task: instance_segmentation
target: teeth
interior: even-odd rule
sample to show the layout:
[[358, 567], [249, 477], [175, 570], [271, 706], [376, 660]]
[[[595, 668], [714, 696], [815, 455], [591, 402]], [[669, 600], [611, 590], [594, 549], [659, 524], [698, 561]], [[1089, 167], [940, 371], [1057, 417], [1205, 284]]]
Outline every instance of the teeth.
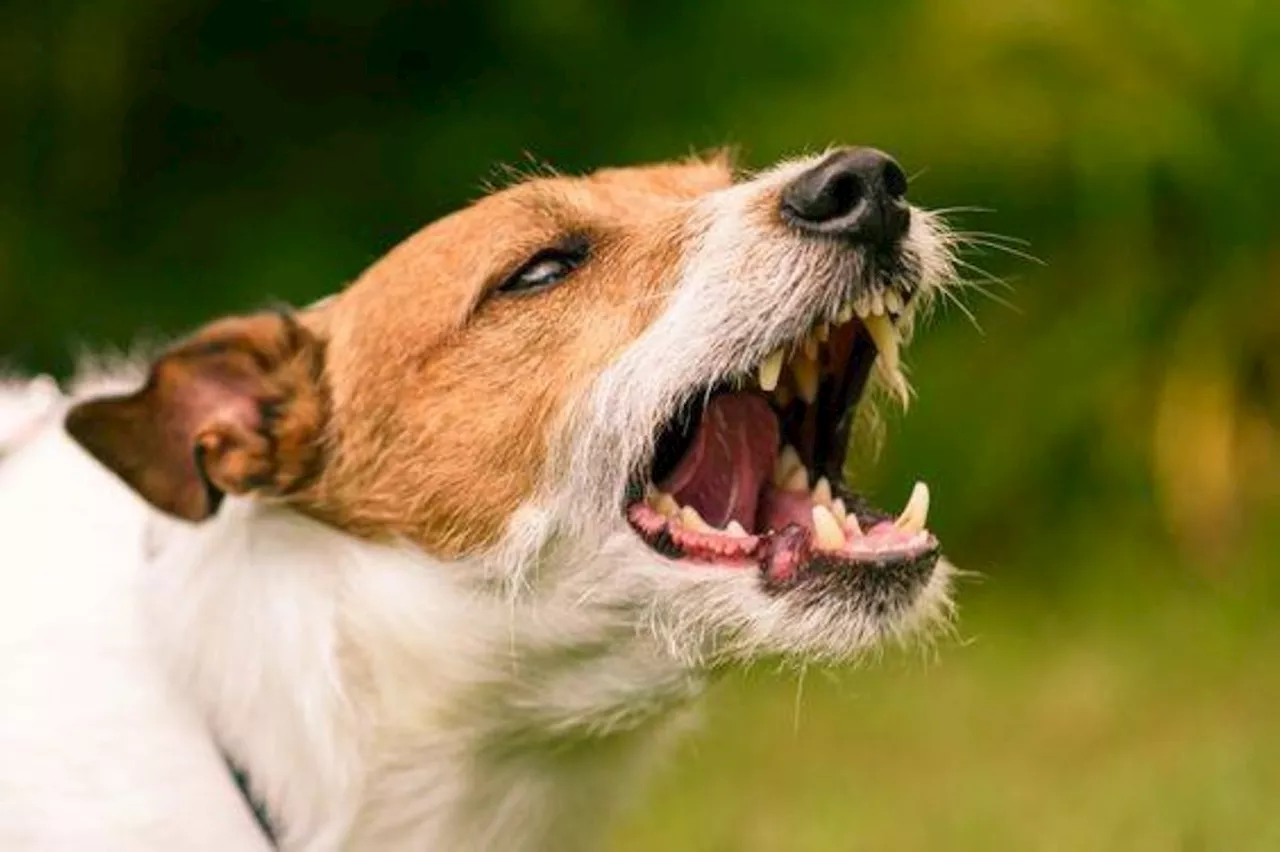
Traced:
[[870, 313], [877, 316], [885, 314], [885, 303], [881, 294], [877, 291], [872, 293], [870, 297]]
[[847, 509], [843, 500], [837, 497], [831, 504], [831, 509], [832, 513], [840, 523], [844, 526], [848, 517]]
[[868, 316], [863, 321], [877, 348], [879, 354], [877, 365], [892, 390], [899, 398], [904, 406], [909, 402], [909, 390], [901, 369], [898, 334], [890, 319], [883, 316]]
[[880, 359], [884, 361], [886, 366], [892, 369], [897, 369], [899, 362], [899, 342], [897, 332], [890, 320], [882, 316], [869, 316], [864, 319], [864, 324], [871, 336], [878, 350]]
[[891, 369], [881, 361], [877, 361], [876, 368], [880, 376], [887, 386], [889, 390], [897, 399], [905, 411], [909, 407], [911, 396], [910, 388], [900, 368]]
[[667, 517], [673, 517], [679, 514], [680, 510], [680, 506], [671, 495], [664, 492], [658, 491], [651, 503], [652, 507], [661, 514]]
[[779, 406], [785, 408], [791, 402], [794, 397], [791, 388], [786, 385], [782, 385], [773, 392], [773, 396]]
[[830, 506], [832, 502], [832, 493], [830, 484], [826, 477], [820, 477], [818, 481], [815, 485], [812, 492], [812, 499], [815, 503], [827, 506]]
[[712, 532], [713, 528], [703, 519], [694, 507], [690, 506], [685, 506], [679, 509], [679, 520], [685, 526], [696, 531], [703, 532]]
[[747, 533], [740, 523], [735, 520], [732, 520], [726, 525], [725, 530], [728, 534], [741, 537], [746, 537]]
[[777, 387], [783, 364], [784, 356], [784, 351], [780, 348], [770, 354], [759, 367], [758, 378], [761, 388], [767, 392], [772, 391]]
[[813, 360], [803, 357], [799, 357], [792, 360], [790, 364], [795, 381], [797, 393], [806, 403], [812, 404], [816, 401], [820, 379], [819, 372], [819, 365]]
[[884, 293], [884, 304], [887, 312], [894, 314], [899, 314], [903, 313], [904, 305], [901, 298], [895, 290], [889, 290]]
[[859, 318], [865, 321], [870, 316], [870, 307], [868, 302], [865, 297], [858, 299], [855, 305], [855, 311]]
[[855, 515], [849, 514], [844, 521], [843, 525], [846, 532], [850, 538], [857, 537], [862, 537], [864, 534]]
[[780, 487], [784, 490], [808, 494], [809, 490], [808, 471], [801, 465], [789, 474]]
[[824, 322], [817, 325], [813, 331], [813, 335], [818, 342], [827, 342], [829, 339], [830, 331], [830, 327], [829, 323]]
[[840, 524], [830, 510], [825, 506], [813, 506], [812, 511], [812, 517], [817, 545], [823, 549], [832, 550], [842, 549], [845, 543], [845, 536]]
[[775, 486], [782, 487], [789, 479], [795, 470], [803, 470], [803, 464], [795, 448], [788, 444], [783, 447], [776, 460], [772, 479]]
[[910, 405], [910, 390], [906, 380], [899, 369], [888, 376], [888, 381], [892, 390], [905, 410]]
[[811, 332], [804, 337], [802, 344], [803, 353], [808, 360], [817, 362], [819, 347], [819, 342], [814, 333]]
[[895, 522], [897, 528], [908, 533], [919, 533], [924, 530], [929, 509], [930, 495], [927, 485], [922, 482], [917, 482], [904, 509]]
[[854, 305], [850, 301], [840, 307], [836, 316], [836, 325], [844, 325], [851, 321], [855, 313]]

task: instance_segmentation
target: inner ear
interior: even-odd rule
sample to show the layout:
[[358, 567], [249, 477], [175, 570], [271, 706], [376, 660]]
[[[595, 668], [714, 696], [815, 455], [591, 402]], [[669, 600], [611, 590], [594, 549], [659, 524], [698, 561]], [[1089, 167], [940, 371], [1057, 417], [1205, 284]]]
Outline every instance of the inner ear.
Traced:
[[324, 344], [289, 314], [279, 313], [227, 319], [212, 324], [168, 351], [152, 365], [146, 383], [134, 394], [89, 400], [73, 407], [66, 418], [66, 429], [75, 440], [149, 502], [165, 512], [190, 520], [201, 520], [215, 513], [224, 494], [258, 493], [282, 498], [300, 492], [316, 479], [323, 464], [323, 426], [327, 415], [327, 397], [323, 386]]

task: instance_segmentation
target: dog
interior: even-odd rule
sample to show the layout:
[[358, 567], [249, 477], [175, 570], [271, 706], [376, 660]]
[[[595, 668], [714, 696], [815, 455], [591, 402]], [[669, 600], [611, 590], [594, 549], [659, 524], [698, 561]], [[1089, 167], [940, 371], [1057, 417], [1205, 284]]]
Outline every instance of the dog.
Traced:
[[918, 484], [901, 513], [885, 514], [845, 485], [846, 454], [874, 397], [908, 400], [900, 353], [915, 320], [954, 278], [953, 240], [940, 218], [907, 202], [907, 177], [892, 157], [871, 148], [839, 148], [746, 175], [725, 155], [517, 182], [431, 224], [391, 250], [342, 292], [309, 307], [221, 319], [145, 361], [94, 369], [67, 393], [19, 410], [0, 469], [0, 515], [6, 528], [0, 651], [18, 683], [3, 709], [0, 833], [5, 848], [267, 848], [222, 759], [239, 769], [282, 849], [572, 850], [597, 848], [608, 816], [686, 722], [698, 696], [721, 670], [766, 658], [835, 663], [948, 620], [951, 568], [926, 525], [930, 493]]

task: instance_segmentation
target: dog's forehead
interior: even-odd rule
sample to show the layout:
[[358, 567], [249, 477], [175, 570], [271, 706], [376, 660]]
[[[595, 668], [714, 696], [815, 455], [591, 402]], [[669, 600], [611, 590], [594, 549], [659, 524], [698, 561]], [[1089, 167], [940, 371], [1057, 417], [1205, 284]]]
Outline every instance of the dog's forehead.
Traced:
[[553, 175], [529, 178], [490, 195], [458, 214], [459, 218], [482, 220], [506, 219], [512, 228], [535, 229], [549, 222], [564, 228], [579, 222], [587, 228], [593, 219], [620, 222], [642, 219], [652, 209], [667, 209], [674, 202], [686, 202], [732, 184], [733, 173], [728, 156], [717, 155], [713, 157], [624, 167], [603, 168], [583, 176]]
[[728, 155], [718, 154], [709, 157], [630, 167], [602, 169], [581, 177], [555, 175], [531, 178], [492, 193], [421, 228], [368, 269], [333, 307], [366, 320], [391, 306], [418, 319], [433, 318], [442, 328], [458, 324], [503, 271], [512, 271], [524, 259], [573, 232], [643, 232], [650, 218], [733, 183], [733, 170]]
[[622, 191], [645, 193], [660, 197], [678, 199], [690, 199], [730, 185], [733, 180], [733, 165], [727, 152], [718, 152], [704, 158], [692, 158], [687, 160], [629, 167], [601, 169], [588, 176], [587, 181], [597, 187]]

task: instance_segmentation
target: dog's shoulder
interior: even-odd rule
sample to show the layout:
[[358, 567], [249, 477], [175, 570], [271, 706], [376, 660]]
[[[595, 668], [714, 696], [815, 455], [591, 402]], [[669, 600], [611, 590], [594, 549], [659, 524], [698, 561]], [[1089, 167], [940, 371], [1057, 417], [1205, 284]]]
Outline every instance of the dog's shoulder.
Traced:
[[62, 418], [74, 398], [128, 387], [138, 376], [127, 371], [90, 374], [66, 395], [50, 380], [5, 381], [0, 387], [0, 644], [0, 671], [4, 671], [4, 696], [0, 712], [0, 848], [187, 849], [266, 849], [265, 845], [198, 713], [174, 690], [153, 657], [134, 593], [143, 570], [143, 531], [153, 511], [78, 446], [63, 430]]
[[12, 452], [32, 437], [50, 418], [57, 408], [62, 396], [55, 382], [47, 376], [28, 379], [0, 377], [0, 457]]

